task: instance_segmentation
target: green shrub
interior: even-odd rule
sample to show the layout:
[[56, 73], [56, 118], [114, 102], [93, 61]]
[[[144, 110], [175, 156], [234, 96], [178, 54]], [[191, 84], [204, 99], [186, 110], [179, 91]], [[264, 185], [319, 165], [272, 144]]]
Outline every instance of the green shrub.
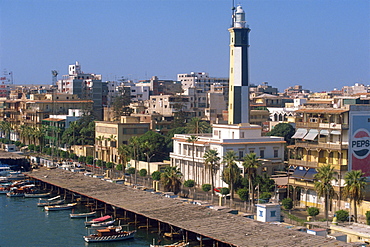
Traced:
[[34, 151], [35, 149], [35, 145], [34, 144], [30, 144], [29, 146], [28, 144], [28, 148], [30, 151]]
[[94, 160], [93, 156], [88, 156], [85, 158], [85, 162], [88, 164], [92, 165]]
[[209, 192], [210, 191], [212, 186], [210, 185], [212, 184], [203, 184], [202, 186], [202, 190], [205, 192]]
[[114, 163], [112, 162], [107, 162], [106, 165], [107, 168], [109, 169], [114, 167]]
[[195, 186], [195, 181], [193, 180], [186, 180], [183, 185], [186, 187], [191, 188]]
[[266, 201], [268, 201], [271, 197], [272, 196], [270, 192], [262, 192], [260, 195], [259, 199]]
[[147, 175], [147, 170], [146, 169], [142, 169], [139, 171], [139, 175], [142, 177], [148, 176]]
[[221, 188], [220, 192], [222, 195], [226, 195], [230, 193], [230, 189], [226, 187], [222, 187], [224, 188]]
[[[84, 163], [86, 161], [86, 157], [84, 156], [79, 156], [78, 159], [79, 162]], [[49, 148], [50, 152], [51, 152], [51, 151]]]
[[336, 216], [338, 221], [348, 221], [349, 212], [344, 210], [339, 210], [335, 212]]
[[161, 176], [161, 172], [159, 171], [154, 171], [151, 176], [152, 176], [152, 179], [158, 181], [160, 180]]
[[237, 192], [237, 193], [239, 197], [242, 201], [247, 201], [249, 196], [248, 195], [248, 189], [242, 188], [243, 189], [239, 189]]
[[283, 207], [287, 210], [291, 210], [293, 207], [293, 200], [290, 198], [284, 198], [282, 201], [282, 203]]
[[366, 219], [366, 224], [369, 225], [370, 225], [370, 211], [366, 211], [366, 215], [365, 213]]
[[135, 170], [136, 171], [134, 167], [129, 167], [131, 168], [127, 168], [126, 171], [128, 174], [135, 174]]
[[309, 207], [307, 210], [308, 215], [314, 217], [318, 215], [319, 213], [319, 209], [316, 207]]
[[117, 164], [116, 166], [116, 170], [122, 171], [123, 169], [123, 165], [121, 164]]

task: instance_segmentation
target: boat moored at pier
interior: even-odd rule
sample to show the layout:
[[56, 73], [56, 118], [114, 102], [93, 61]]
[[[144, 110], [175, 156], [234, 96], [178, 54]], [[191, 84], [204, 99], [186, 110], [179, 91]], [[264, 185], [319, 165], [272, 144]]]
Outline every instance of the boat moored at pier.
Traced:
[[89, 243], [90, 242], [102, 242], [115, 241], [119, 241], [134, 238], [136, 231], [137, 230], [130, 231], [126, 231], [122, 229], [122, 225], [117, 227], [109, 227], [101, 229], [96, 229], [96, 234], [92, 234], [87, 236], [83, 236], [84, 240]]

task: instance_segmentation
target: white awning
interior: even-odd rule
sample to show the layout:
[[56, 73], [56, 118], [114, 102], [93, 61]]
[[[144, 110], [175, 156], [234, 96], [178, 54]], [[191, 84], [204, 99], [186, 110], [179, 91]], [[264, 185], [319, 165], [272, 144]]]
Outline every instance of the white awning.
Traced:
[[333, 135], [341, 135], [341, 131], [337, 130], [332, 130], [331, 133]]
[[311, 129], [310, 131], [309, 129], [309, 133], [303, 138], [306, 140], [311, 140], [311, 141], [315, 139], [319, 133], [320, 132], [316, 129]]
[[298, 128], [296, 132], [292, 137], [292, 138], [297, 139], [302, 139], [307, 133], [307, 129], [305, 129], [299, 128], [299, 130]]
[[321, 130], [320, 133], [320, 135], [329, 135], [329, 131], [327, 130]]

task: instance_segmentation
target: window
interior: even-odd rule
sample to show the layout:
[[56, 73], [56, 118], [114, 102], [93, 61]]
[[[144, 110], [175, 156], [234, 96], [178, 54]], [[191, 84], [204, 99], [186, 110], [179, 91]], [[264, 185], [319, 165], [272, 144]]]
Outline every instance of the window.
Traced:
[[259, 210], [259, 217], [263, 217], [263, 211], [261, 210]]
[[276, 211], [271, 211], [270, 214], [271, 212], [270, 217], [276, 217]]
[[240, 138], [244, 138], [244, 132], [240, 132]]
[[278, 149], [274, 149], [274, 158], [277, 158], [279, 153], [278, 151], [280, 151]]
[[242, 159], [244, 155], [243, 152], [244, 151], [239, 151], [239, 159]]
[[266, 150], [260, 150], [260, 155], [258, 155], [262, 158], [264, 158], [264, 154], [265, 152], [264, 151]]

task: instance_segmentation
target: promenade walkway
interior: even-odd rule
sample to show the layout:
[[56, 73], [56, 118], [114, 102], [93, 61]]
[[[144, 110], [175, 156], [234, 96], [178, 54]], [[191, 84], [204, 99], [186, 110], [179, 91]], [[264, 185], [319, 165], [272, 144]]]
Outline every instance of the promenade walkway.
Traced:
[[186, 203], [179, 200], [168, 198], [148, 192], [132, 188], [128, 186], [108, 182], [94, 178], [85, 176], [80, 173], [74, 173], [59, 169], [40, 169], [26, 174], [27, 176], [71, 191], [88, 197], [97, 199], [106, 203], [158, 221], [166, 223], [188, 231], [202, 235], [233, 246], [346, 246], [352, 246], [343, 242], [307, 234], [302, 232], [294, 231], [274, 225], [259, 222], [240, 216], [217, 211], [202, 206]]

